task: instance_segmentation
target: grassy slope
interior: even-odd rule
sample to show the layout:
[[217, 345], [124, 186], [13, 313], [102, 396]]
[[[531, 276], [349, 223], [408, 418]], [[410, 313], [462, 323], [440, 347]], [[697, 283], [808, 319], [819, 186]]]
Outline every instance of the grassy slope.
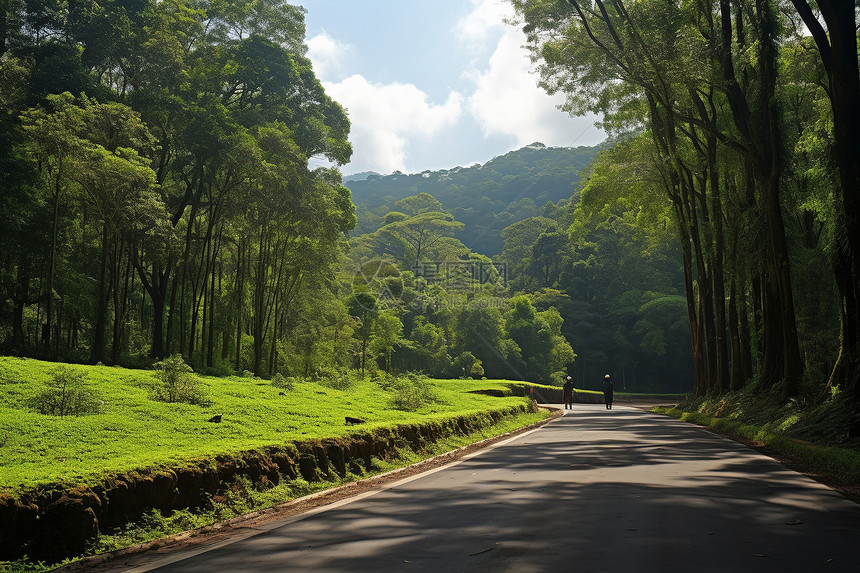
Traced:
[[[432, 381], [437, 400], [412, 413], [393, 409], [390, 396], [371, 381], [357, 382], [347, 390], [337, 390], [315, 383], [298, 383], [293, 390], [279, 390], [266, 381], [247, 378], [202, 378], [210, 405], [169, 404], [152, 400], [150, 389], [157, 379], [154, 372], [99, 366], [69, 366], [86, 373], [86, 384], [105, 404], [100, 414], [63, 418], [38, 414], [27, 408], [26, 402], [43, 388], [57, 365], [40, 361], [0, 357], [0, 491], [57, 482], [76, 483], [98, 481], [101, 476], [223, 453], [232, 453], [295, 440], [348, 435], [358, 428], [345, 425], [345, 414], [367, 420], [362, 429], [455, 414], [507, 407], [522, 403], [522, 398], [501, 398], [469, 393], [469, 389], [506, 388], [505, 381]], [[206, 422], [214, 413], [224, 416], [221, 424]]]

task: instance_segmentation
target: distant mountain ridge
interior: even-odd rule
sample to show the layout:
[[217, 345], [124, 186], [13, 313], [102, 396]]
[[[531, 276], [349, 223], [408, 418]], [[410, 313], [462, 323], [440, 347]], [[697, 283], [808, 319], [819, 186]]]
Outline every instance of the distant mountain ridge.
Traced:
[[344, 184], [352, 190], [352, 198], [357, 207], [359, 227], [353, 234], [374, 232], [378, 227], [381, 216], [395, 209], [395, 203], [401, 199], [423, 192], [431, 194], [466, 227], [456, 236], [474, 251], [490, 256], [500, 253], [502, 248], [501, 231], [510, 224], [529, 217], [541, 214], [541, 208], [548, 202], [557, 203], [572, 196], [580, 179], [580, 174], [602, 147], [549, 147], [537, 142], [494, 158], [484, 164], [411, 174], [395, 173], [383, 176], [370, 172], [350, 176]]
[[379, 172], [371, 171], [365, 171], [353, 174], [344, 176], [343, 179], [346, 183], [353, 181], [362, 181], [367, 179], [373, 176], [380, 176]]

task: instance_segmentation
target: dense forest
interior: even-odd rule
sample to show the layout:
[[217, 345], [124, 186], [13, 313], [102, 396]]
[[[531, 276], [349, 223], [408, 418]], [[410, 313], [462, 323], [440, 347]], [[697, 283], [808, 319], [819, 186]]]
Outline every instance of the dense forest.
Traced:
[[[619, 389], [689, 392], [693, 376], [680, 250], [670, 233], [642, 234], [633, 220], [603, 224], [587, 213], [592, 203], [580, 204], [581, 174], [600, 148], [549, 148], [537, 143], [495, 158], [482, 165], [416, 174], [368, 175], [360, 181], [347, 181], [357, 208], [359, 227], [352, 231], [350, 256], [359, 264], [372, 260], [386, 260], [411, 276], [416, 274], [426, 281], [429, 261], [434, 274], [454, 260], [477, 260], [468, 272], [479, 277], [482, 256], [488, 256], [511, 296], [525, 296], [539, 312], [549, 312], [561, 319], [559, 332], [575, 351], [576, 361], [561, 368], [573, 374], [580, 387], [598, 389], [606, 372], [618, 377]], [[436, 212], [433, 232], [450, 237], [418, 257], [404, 235], [404, 223], [422, 211]], [[506, 358], [512, 369], [498, 364], [491, 371], [510, 378], [535, 377], [536, 372], [517, 366], [516, 358]], [[499, 347], [527, 348], [540, 329]], [[483, 364], [499, 362], [491, 348], [476, 347]], [[394, 354], [396, 367], [410, 368], [408, 349]], [[537, 379], [558, 382], [564, 377], [549, 370]], [[406, 333], [410, 337], [412, 323], [407, 312]], [[501, 299], [494, 303], [503, 307], [512, 303]], [[447, 300], [457, 303], [448, 287]], [[422, 223], [430, 230], [427, 215]]]
[[[304, 9], [282, 1], [92, 0], [40, 3], [6, 0], [0, 23], [0, 352], [55, 360], [147, 366], [168, 355], [180, 355], [199, 372], [321, 377], [350, 368], [365, 372], [420, 370], [434, 376], [503, 377], [557, 383], [570, 372], [581, 387], [595, 387], [607, 371], [621, 388], [715, 394], [751, 386], [788, 400], [820, 401], [833, 395], [857, 400], [860, 351], [857, 206], [860, 97], [854, 8], [830, 1], [781, 3], [765, 0], [677, 3], [639, 1], [514, 0], [545, 90], [566, 94], [565, 112], [599, 114], [612, 139], [599, 149], [528, 146], [480, 165], [418, 174], [368, 175], [344, 183], [338, 168], [351, 158], [348, 113], [326, 95], [305, 53]], [[325, 157], [333, 167], [310, 169], [313, 157]]]
[[705, 2], [514, 0], [545, 90], [566, 95], [565, 109], [571, 113], [596, 112], [620, 142], [598, 158], [581, 195], [589, 221], [598, 225], [633, 220], [641, 234], [672, 232], [682, 252], [685, 297], [693, 352], [696, 392], [716, 394], [750, 385], [786, 400], [818, 400], [842, 392], [856, 405], [858, 393], [860, 254], [857, 195], [860, 190], [860, 87], [855, 3], [825, 0], [780, 2], [766, 0]]
[[198, 369], [250, 371], [269, 375], [295, 348], [290, 333], [311, 330], [302, 317], [324, 315], [320, 340], [349, 315], [327, 317], [313, 305], [324, 307], [337, 296], [330, 283], [348, 231], [355, 225], [354, 207], [336, 169], [308, 169], [308, 158], [322, 155], [337, 165], [350, 160], [349, 122], [344, 109], [325, 94], [304, 53], [304, 9], [279, 1], [199, 2], [179, 0], [28, 2], [4, 1], [0, 30], [0, 98], [2, 102], [0, 278], [3, 352], [63, 360], [150, 365], [151, 359], [179, 353]]

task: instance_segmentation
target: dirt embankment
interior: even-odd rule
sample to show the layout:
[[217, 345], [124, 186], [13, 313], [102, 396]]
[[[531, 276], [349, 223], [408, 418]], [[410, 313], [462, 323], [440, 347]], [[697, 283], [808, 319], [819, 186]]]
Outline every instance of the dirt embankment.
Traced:
[[350, 473], [363, 476], [372, 469], [373, 458], [389, 460], [398, 456], [404, 447], [420, 453], [431, 444], [445, 437], [470, 434], [526, 409], [525, 405], [506, 410], [454, 417], [446, 420], [375, 429], [342, 438], [303, 441], [227, 456], [188, 461], [181, 467], [160, 468], [138, 471], [114, 477], [94, 486], [63, 487], [59, 485], [21, 493], [17, 495], [0, 494], [0, 560], [16, 560], [27, 554], [30, 559], [53, 562], [82, 554], [87, 546], [100, 532], [135, 521], [145, 512], [155, 509], [163, 512], [208, 506], [213, 498], [226, 492], [238, 478], [245, 478], [256, 484], [268, 482], [275, 484], [300, 476], [310, 482], [336, 479]]

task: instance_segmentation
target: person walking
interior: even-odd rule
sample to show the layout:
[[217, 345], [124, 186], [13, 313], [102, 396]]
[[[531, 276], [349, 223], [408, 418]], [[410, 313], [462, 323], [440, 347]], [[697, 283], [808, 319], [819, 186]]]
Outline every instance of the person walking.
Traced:
[[571, 376], [567, 376], [565, 382], [563, 386], [563, 395], [564, 405], [565, 409], [572, 409], [573, 382]]
[[610, 378], [610, 374], [606, 374], [604, 378], [603, 390], [604, 398], [606, 409], [611, 410], [614, 396], [614, 391], [613, 384]]

